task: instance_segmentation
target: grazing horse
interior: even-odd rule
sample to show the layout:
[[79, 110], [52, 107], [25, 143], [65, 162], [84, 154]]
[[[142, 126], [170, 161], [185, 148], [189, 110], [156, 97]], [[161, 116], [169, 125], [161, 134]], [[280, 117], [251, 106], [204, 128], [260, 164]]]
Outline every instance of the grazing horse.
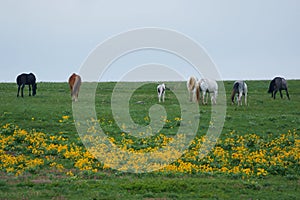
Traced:
[[246, 104], [247, 106], [247, 91], [248, 93], [247, 84], [243, 81], [235, 81], [233, 85], [232, 93], [231, 98], [232, 104], [234, 104], [234, 98], [236, 94], [238, 94], [237, 99], [237, 101], [238, 105], [242, 105], [242, 96], [244, 95], [245, 106]]
[[193, 76], [189, 77], [189, 78], [187, 82], [187, 87], [189, 94], [189, 99], [190, 101], [194, 101], [195, 99], [195, 93], [197, 82], [197, 78], [196, 78]]
[[164, 83], [157, 86], [158, 99], [160, 103], [161, 102], [161, 98], [164, 103], [165, 96], [165, 92], [166, 88]]
[[285, 90], [286, 92], [286, 94], [289, 100], [290, 100], [289, 94], [288, 91], [288, 87], [287, 82], [284, 78], [280, 77], [275, 77], [270, 83], [268, 93], [271, 93], [271, 97], [273, 97], [275, 99], [276, 94], [279, 90], [281, 98], [283, 98], [282, 92], [280, 91]]
[[[200, 96], [200, 92], [202, 92], [202, 104], [207, 104], [208, 94], [212, 93], [211, 98], [211, 103], [215, 105], [216, 104], [216, 100], [218, 92], [218, 85], [216, 81], [215, 80], [207, 79], [201, 79], [197, 82], [196, 93], [197, 100], [199, 103]], [[204, 101], [205, 97], [206, 95], [206, 101]]]
[[78, 95], [81, 83], [81, 77], [78, 75], [74, 73], [69, 77], [69, 81], [68, 81], [70, 86], [72, 101], [78, 101]]
[[35, 96], [36, 94], [37, 85], [36, 82], [36, 78], [34, 74], [33, 73], [25, 74], [27, 73], [23, 73], [19, 75], [18, 75], [16, 80], [18, 87], [17, 97], [19, 97], [20, 87], [21, 89], [21, 95], [23, 98], [23, 90], [26, 84], [27, 85], [29, 86], [29, 96], [31, 96], [31, 85], [32, 87], [32, 95]]

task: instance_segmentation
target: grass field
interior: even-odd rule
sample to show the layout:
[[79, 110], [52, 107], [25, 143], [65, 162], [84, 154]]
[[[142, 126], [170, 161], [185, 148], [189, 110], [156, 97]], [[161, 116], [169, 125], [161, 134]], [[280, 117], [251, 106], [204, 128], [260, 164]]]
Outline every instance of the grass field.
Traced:
[[[52, 83], [44, 82], [38, 83], [37, 97], [27, 97], [27, 86], [24, 91], [25, 98], [16, 97], [17, 88], [15, 83], [0, 83], [0, 117], [1, 121], [0, 138], [0, 199], [297, 199], [300, 195], [300, 139], [299, 135], [300, 127], [300, 80], [288, 80], [291, 100], [287, 100], [284, 92], [284, 98], [280, 100], [279, 93], [274, 101], [267, 92], [268, 86], [268, 81], [247, 81], [249, 91], [248, 106], [241, 106], [231, 105], [229, 98], [233, 81], [224, 82], [227, 98], [227, 108], [225, 122], [221, 135], [214, 149], [204, 158], [200, 159], [197, 153], [211, 124], [211, 105], [202, 106], [192, 114], [196, 117], [200, 117], [199, 129], [195, 138], [188, 149], [180, 158], [159, 171], [140, 174], [122, 172], [110, 168], [87, 151], [81, 141], [74, 125], [71, 99], [67, 83]], [[135, 138], [122, 132], [116, 123], [111, 110], [111, 96], [115, 83], [99, 83], [95, 99], [97, 121], [112, 143], [119, 147], [129, 151], [144, 153], [154, 151], [158, 148], [166, 146], [172, 139], [181, 124], [180, 107], [177, 99], [171, 91], [167, 91], [165, 104], [161, 104], [166, 108], [167, 116], [162, 116], [165, 123], [159, 134], [148, 138]], [[156, 84], [147, 83], [133, 93], [129, 104], [130, 114], [134, 122], [144, 126], [150, 123], [149, 110], [151, 106], [157, 103]], [[107, 159], [114, 159], [112, 154], [107, 153]], [[135, 167], [135, 163], [124, 160], [129, 165]], [[96, 151], [103, 152], [102, 147]]]

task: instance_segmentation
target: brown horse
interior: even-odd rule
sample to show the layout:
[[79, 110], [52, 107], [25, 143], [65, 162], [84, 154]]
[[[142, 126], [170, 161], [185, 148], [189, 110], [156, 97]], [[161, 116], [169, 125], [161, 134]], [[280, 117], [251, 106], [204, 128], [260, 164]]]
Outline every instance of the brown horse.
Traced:
[[81, 83], [81, 77], [78, 75], [74, 73], [70, 76], [68, 83], [69, 82], [71, 93], [72, 101], [78, 101], [78, 95]]

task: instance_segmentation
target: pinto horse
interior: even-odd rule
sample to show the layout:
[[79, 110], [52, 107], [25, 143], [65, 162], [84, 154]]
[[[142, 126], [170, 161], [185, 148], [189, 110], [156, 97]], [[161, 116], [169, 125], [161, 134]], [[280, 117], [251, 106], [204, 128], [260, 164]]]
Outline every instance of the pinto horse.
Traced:
[[187, 82], [187, 87], [189, 94], [189, 99], [190, 101], [194, 101], [195, 99], [195, 93], [197, 82], [197, 78], [196, 78], [193, 76], [189, 77], [189, 78]]
[[286, 92], [286, 94], [289, 100], [290, 100], [289, 94], [288, 91], [288, 87], [287, 82], [284, 78], [280, 77], [275, 77], [270, 83], [268, 93], [271, 93], [271, 97], [273, 97], [275, 99], [276, 94], [279, 90], [281, 98], [283, 98], [282, 92], [280, 91], [285, 90]]
[[68, 82], [70, 87], [71, 93], [72, 101], [78, 101], [78, 95], [81, 83], [81, 77], [78, 75], [74, 73], [69, 77], [69, 78]]
[[[200, 96], [200, 92], [202, 92], [202, 104], [207, 104], [208, 95], [211, 94], [211, 103], [215, 105], [216, 104], [216, 100], [218, 92], [218, 85], [216, 81], [215, 80], [207, 79], [200, 79], [197, 83], [196, 90], [196, 94], [197, 100], [199, 103]], [[204, 101], [205, 97], [206, 95], [206, 101]]]
[[160, 103], [161, 102], [161, 98], [164, 103], [165, 98], [165, 92], [166, 88], [164, 83], [157, 86], [158, 99]]
[[234, 104], [234, 98], [236, 94], [238, 94], [237, 99], [237, 101], [238, 105], [242, 105], [242, 98], [243, 94], [244, 96], [245, 105], [247, 105], [247, 95], [248, 91], [247, 84], [243, 81], [235, 81], [233, 85], [232, 93], [231, 98], [232, 104]]
[[19, 75], [18, 75], [16, 80], [18, 87], [17, 97], [19, 97], [20, 87], [21, 89], [21, 97], [23, 97], [23, 90], [26, 84], [27, 85], [29, 86], [29, 96], [31, 96], [31, 85], [32, 87], [32, 96], [35, 96], [36, 94], [37, 85], [36, 82], [36, 78], [34, 74], [33, 73], [25, 74], [27, 73], [23, 73]]

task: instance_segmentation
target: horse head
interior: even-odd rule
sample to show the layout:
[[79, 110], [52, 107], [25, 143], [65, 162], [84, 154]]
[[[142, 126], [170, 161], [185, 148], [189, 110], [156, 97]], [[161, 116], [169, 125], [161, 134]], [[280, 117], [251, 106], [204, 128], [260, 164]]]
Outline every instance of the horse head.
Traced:
[[32, 86], [32, 95], [35, 96], [36, 94], [37, 87], [37, 83], [34, 83]]
[[273, 93], [273, 92], [275, 89], [275, 79], [273, 79], [270, 83], [268, 91], [268, 93]]

